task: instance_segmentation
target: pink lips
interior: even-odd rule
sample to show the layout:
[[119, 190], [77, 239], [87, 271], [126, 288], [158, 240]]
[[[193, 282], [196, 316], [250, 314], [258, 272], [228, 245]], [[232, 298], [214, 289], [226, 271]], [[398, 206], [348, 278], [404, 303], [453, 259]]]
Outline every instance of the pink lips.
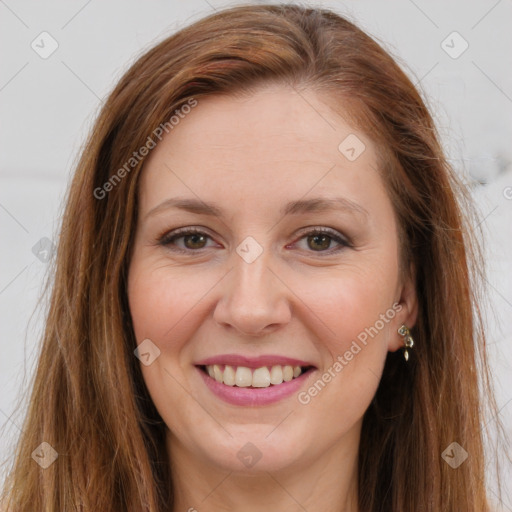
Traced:
[[[224, 401], [234, 405], [243, 406], [258, 406], [272, 404], [288, 397], [298, 391], [315, 369], [311, 363], [301, 360], [286, 357], [271, 355], [266, 355], [255, 357], [249, 357], [233, 354], [216, 356], [199, 361], [196, 365], [198, 371], [204, 382], [211, 392]], [[264, 388], [245, 388], [234, 386], [229, 386], [218, 382], [203, 371], [202, 367], [213, 364], [236, 366], [244, 366], [253, 369], [265, 366], [282, 365], [309, 367], [309, 369], [293, 380], [277, 385]]]

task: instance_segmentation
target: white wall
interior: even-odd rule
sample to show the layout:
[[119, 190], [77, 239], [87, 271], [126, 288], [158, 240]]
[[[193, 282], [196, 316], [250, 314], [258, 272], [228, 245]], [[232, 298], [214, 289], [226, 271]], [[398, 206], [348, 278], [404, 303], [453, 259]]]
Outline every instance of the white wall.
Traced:
[[[151, 45], [191, 21], [233, 2], [202, 0], [184, 2], [156, 0], [62, 1], [0, 1], [0, 98], [0, 225], [2, 234], [0, 276], [0, 389], [1, 460], [6, 456], [21, 423], [23, 411], [16, 402], [22, 382], [30, 378], [42, 324], [41, 315], [32, 317], [47, 266], [31, 250], [43, 238], [56, 239], [55, 228], [66, 187], [81, 145], [103, 98], [134, 58]], [[419, 82], [435, 114], [447, 150], [456, 168], [469, 179], [486, 183], [474, 189], [487, 239], [490, 296], [488, 333], [501, 417], [510, 436], [512, 427], [512, 187], [512, 82], [509, 54], [512, 47], [512, 3], [508, 1], [454, 1], [396, 0], [309, 2], [328, 6], [350, 16], [377, 38], [400, 60], [410, 75]], [[452, 58], [440, 45], [454, 30], [460, 33], [469, 46], [458, 58]], [[43, 59], [30, 46], [35, 39], [39, 52], [50, 50], [52, 42], [47, 37], [43, 45], [37, 35], [46, 30], [59, 45], [50, 57]], [[444, 48], [454, 56], [466, 44], [455, 36], [447, 38]], [[504, 510], [512, 510], [512, 491], [509, 487], [502, 505]], [[492, 428], [492, 417], [487, 428]]]

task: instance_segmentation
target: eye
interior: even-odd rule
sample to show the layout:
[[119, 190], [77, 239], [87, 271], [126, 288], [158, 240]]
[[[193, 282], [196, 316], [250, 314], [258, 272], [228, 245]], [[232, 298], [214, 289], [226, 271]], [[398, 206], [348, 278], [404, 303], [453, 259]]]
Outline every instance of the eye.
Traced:
[[[314, 252], [331, 254], [332, 253], [337, 252], [347, 247], [351, 247], [351, 243], [335, 230], [328, 228], [316, 228], [303, 234], [299, 241], [305, 240], [307, 249], [308, 248]], [[333, 241], [338, 244], [338, 247], [330, 248]]]
[[[182, 228], [163, 235], [159, 238], [158, 243], [178, 252], [187, 252], [200, 250], [206, 248], [207, 239], [211, 239], [211, 237], [206, 233], [195, 228]], [[182, 239], [184, 247], [177, 245], [175, 241]]]

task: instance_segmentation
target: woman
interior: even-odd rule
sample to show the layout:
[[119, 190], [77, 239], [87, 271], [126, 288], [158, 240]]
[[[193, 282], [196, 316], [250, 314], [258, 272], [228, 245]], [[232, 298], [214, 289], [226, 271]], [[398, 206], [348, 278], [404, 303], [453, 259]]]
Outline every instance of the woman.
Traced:
[[457, 194], [462, 191], [444, 156], [430, 115], [414, 86], [388, 54], [356, 26], [328, 10], [262, 5], [233, 8], [200, 20], [157, 45], [130, 68], [105, 103], [75, 172], [64, 215], [50, 308], [30, 406], [6, 494], [6, 510], [155, 511], [265, 510], [378, 511], [489, 511], [485, 487], [479, 376], [488, 393], [488, 373], [473, 274], [478, 255], [465, 223]]

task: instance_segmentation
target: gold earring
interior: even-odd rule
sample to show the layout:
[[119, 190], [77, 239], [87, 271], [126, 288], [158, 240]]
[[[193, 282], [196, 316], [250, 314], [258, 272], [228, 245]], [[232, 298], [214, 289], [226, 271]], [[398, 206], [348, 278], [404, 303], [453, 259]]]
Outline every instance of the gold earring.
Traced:
[[404, 337], [404, 357], [407, 362], [409, 358], [409, 356], [408, 349], [413, 347], [414, 343], [414, 341], [412, 337], [408, 328], [404, 325], [402, 325], [398, 330], [399, 334]]

